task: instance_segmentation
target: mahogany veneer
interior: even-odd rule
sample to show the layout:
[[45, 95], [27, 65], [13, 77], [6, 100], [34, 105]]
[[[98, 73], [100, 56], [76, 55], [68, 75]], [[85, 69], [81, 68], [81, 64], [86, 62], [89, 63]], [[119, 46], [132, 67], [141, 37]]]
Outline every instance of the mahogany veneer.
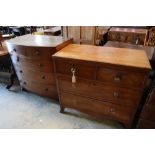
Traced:
[[66, 39], [62, 37], [55, 36], [35, 35], [30, 34], [23, 36], [19, 37], [6, 41], [7, 46], [9, 53], [10, 53], [14, 68], [20, 83], [21, 87], [25, 89], [43, 96], [49, 96], [47, 97], [57, 98], [57, 93], [55, 79], [53, 71], [53, 69], [52, 54], [53, 54], [73, 41], [71, 40], [73, 39]]
[[[109, 118], [124, 123], [127, 128], [131, 127], [133, 119], [140, 101], [146, 81], [147, 81], [151, 68], [147, 57], [144, 51], [138, 50], [129, 49], [106, 47], [102, 47], [87, 45], [82, 45], [70, 44], [53, 55], [56, 76], [57, 86], [58, 90], [61, 109], [60, 111], [63, 112], [66, 107], [70, 108], [74, 108], [81, 111], [94, 116], [102, 118]], [[139, 57], [142, 59], [135, 59]]]

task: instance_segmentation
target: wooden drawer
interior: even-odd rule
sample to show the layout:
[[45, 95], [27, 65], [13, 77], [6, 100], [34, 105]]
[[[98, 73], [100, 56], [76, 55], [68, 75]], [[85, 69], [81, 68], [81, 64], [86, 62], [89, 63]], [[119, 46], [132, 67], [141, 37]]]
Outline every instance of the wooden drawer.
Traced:
[[142, 113], [141, 118], [144, 119], [148, 120], [155, 121], [155, 106], [147, 105], [145, 105]]
[[53, 63], [52, 61], [39, 60], [28, 58], [22, 57], [21, 55], [13, 54], [11, 56], [12, 61], [14, 65], [22, 66], [26, 66], [26, 68], [30, 68], [30, 69], [42, 72], [54, 72]]
[[28, 81], [27, 81], [23, 79], [21, 80], [20, 81], [20, 85], [27, 90], [31, 91], [32, 92], [36, 93], [42, 96], [45, 96], [57, 99], [58, 97], [56, 85], [46, 84], [42, 84], [38, 82]]
[[138, 128], [147, 129], [155, 129], [155, 121], [151, 121], [142, 119], [139, 121]]
[[10, 44], [8, 50], [9, 48], [9, 53], [12, 54], [17, 53], [15, 54], [21, 55], [25, 57], [36, 59], [47, 60], [51, 60], [52, 58], [51, 59], [52, 54], [56, 52], [56, 50], [52, 50], [52, 48], [44, 47], [29, 47], [25, 46], [15, 45]]
[[105, 115], [109, 117], [114, 118], [121, 120], [130, 120], [133, 116], [133, 112], [132, 108], [128, 107], [128, 108], [108, 103], [109, 102], [104, 102], [97, 100], [95, 100], [83, 97], [76, 95], [71, 94], [62, 92], [60, 92], [61, 106], [65, 107], [74, 108], [83, 111], [87, 113], [87, 111], [89, 112], [93, 112], [97, 113], [101, 115]]
[[19, 80], [26, 79], [28, 81], [37, 81], [39, 83], [50, 84], [54, 84], [56, 83], [54, 75], [54, 73], [48, 73], [36, 71], [29, 68], [24, 67], [20, 67], [18, 65], [14, 66], [14, 67], [16, 71], [16, 75], [17, 74]]
[[64, 60], [57, 60], [56, 58], [55, 63], [56, 69], [56, 73], [64, 74], [72, 76], [72, 74], [71, 69], [74, 68], [75, 70], [75, 75], [78, 77], [89, 79], [93, 79], [95, 78], [96, 68], [95, 66], [87, 64], [81, 64], [67, 60], [66, 61]]
[[103, 83], [77, 78], [75, 84], [72, 84], [71, 77], [67, 76], [59, 76], [61, 75], [57, 76], [58, 81], [60, 90], [63, 91], [71, 92], [75, 94], [79, 94], [79, 95], [83, 96], [100, 100], [108, 101], [113, 103], [122, 105], [125, 107], [128, 105], [136, 107], [139, 102], [140, 96], [140, 95], [138, 91], [135, 91], [131, 89], [127, 89], [122, 87], [117, 87], [113, 85], [103, 84]]
[[97, 73], [97, 80], [104, 82], [108, 82], [120, 85], [124, 85], [130, 87], [136, 87], [141, 88], [143, 86], [144, 82], [145, 78], [144, 80], [145, 75], [141, 73], [133, 72], [126, 71], [128, 72], [123, 71], [108, 69], [100, 68]]

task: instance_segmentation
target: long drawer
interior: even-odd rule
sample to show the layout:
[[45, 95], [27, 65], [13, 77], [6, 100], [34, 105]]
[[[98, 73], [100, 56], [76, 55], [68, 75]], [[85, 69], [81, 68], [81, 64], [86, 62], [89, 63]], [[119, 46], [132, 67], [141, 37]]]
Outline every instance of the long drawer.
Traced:
[[67, 76], [58, 75], [57, 77], [60, 91], [73, 92], [71, 93], [82, 95], [86, 97], [92, 98], [100, 100], [108, 101], [113, 103], [118, 104], [125, 106], [130, 105], [136, 107], [139, 102], [140, 96], [138, 91], [134, 91], [134, 90], [121, 87], [117, 87], [114, 85], [103, 84], [99, 82], [87, 80], [82, 79], [78, 78], [76, 79], [76, 83], [74, 84], [72, 84], [71, 77]]
[[16, 54], [12, 54], [11, 57], [12, 61], [14, 65], [22, 66], [26, 66], [27, 68], [31, 68], [33, 71], [33, 69], [38, 71], [45, 72], [54, 72], [53, 63], [52, 61], [33, 59], [21, 56]]
[[94, 80], [111, 83], [118, 85], [123, 85], [127, 87], [131, 87], [141, 89], [143, 85], [145, 80], [145, 76], [144, 73], [138, 72], [113, 69], [109, 68], [105, 68], [98, 66], [88, 64], [82, 63], [84, 64], [77, 63], [79, 62], [74, 62], [67, 60], [55, 60], [56, 72], [57, 73], [68, 75], [72, 76], [71, 68], [75, 70], [75, 76], [82, 78]]
[[32, 92], [36, 93], [42, 96], [45, 96], [57, 99], [58, 97], [56, 85], [48, 84], [42, 84], [38, 82], [28, 81], [27, 81], [23, 79], [21, 80], [20, 81], [20, 85], [27, 90], [31, 91]]
[[79, 110], [87, 112], [93, 112], [97, 113], [101, 115], [105, 115], [112, 118], [117, 119], [124, 121], [128, 121], [131, 120], [135, 111], [131, 108], [129, 107], [125, 107], [112, 104], [108, 102], [104, 102], [97, 100], [90, 99], [76, 95], [70, 94], [71, 93], [66, 93], [61, 91], [60, 93], [61, 105], [61, 106], [78, 109]]
[[47, 84], [53, 84], [57, 83], [55, 81], [54, 73], [50, 73], [49, 71], [49, 73], [41, 72], [33, 70], [29, 69], [31, 68], [21, 67], [22, 66], [18, 67], [17, 65], [15, 66], [14, 67], [16, 71], [16, 75], [17, 74], [19, 80], [26, 79], [28, 81], [37, 81], [38, 83]]
[[14, 53], [19, 55], [24, 56], [28, 58], [32, 58], [40, 60], [51, 60], [51, 58], [52, 54], [56, 52], [56, 49], [52, 49], [51, 47], [47, 48], [49, 47], [29, 47], [17, 45], [11, 45], [10, 43], [9, 48], [9, 52], [10, 54], [14, 54]]

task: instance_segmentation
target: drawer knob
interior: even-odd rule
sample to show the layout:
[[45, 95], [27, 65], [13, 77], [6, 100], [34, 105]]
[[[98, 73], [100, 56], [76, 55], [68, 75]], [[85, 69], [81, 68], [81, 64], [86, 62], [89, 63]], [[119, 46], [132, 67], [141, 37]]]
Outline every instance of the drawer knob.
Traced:
[[115, 77], [114, 78], [115, 83], [116, 82], [120, 82], [121, 81], [121, 77], [117, 76]]
[[113, 93], [114, 97], [118, 97], [119, 96], [118, 92], [115, 92]]
[[16, 52], [16, 49], [14, 47], [13, 51]]
[[76, 83], [75, 70], [75, 68], [71, 68], [72, 76], [72, 83]]
[[45, 91], [48, 91], [48, 88], [45, 88]]
[[111, 107], [110, 112], [114, 112], [112, 113], [116, 112], [115, 109], [116, 108], [112, 108]]
[[43, 64], [39, 64], [40, 69], [42, 66], [43, 68]]
[[45, 76], [42, 76], [42, 79], [45, 79]]
[[40, 52], [38, 51], [36, 51], [36, 55], [39, 56], [40, 54]]
[[20, 69], [20, 73], [23, 73], [22, 69], [21, 71]]
[[27, 84], [24, 80], [23, 84], [26, 85]]

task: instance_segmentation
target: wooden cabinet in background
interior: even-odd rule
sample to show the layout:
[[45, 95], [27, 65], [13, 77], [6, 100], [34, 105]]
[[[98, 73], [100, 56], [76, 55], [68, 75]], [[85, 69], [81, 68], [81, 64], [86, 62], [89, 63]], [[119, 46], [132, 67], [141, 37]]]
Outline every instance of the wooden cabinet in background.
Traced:
[[30, 35], [26, 35], [9, 40], [6, 41], [7, 47], [11, 57], [16, 74], [20, 83], [21, 87], [27, 90], [38, 94], [43, 96], [47, 96], [53, 98], [58, 98], [55, 80], [53, 69], [52, 54], [53, 54], [73, 41], [71, 40], [73, 39], [65, 39], [62, 37], [54, 36], [36, 35], [28, 34]]
[[[107, 47], [102, 47], [87, 45], [83, 45], [71, 44], [54, 54], [53, 57], [55, 69], [58, 90], [61, 109], [61, 112], [63, 112], [65, 108], [74, 108], [81, 111], [94, 116], [102, 118], [107, 118], [118, 121], [124, 123], [127, 128], [131, 127], [138, 106], [143, 92], [144, 87], [149, 75], [150, 71], [150, 65], [147, 57], [144, 51], [136, 51], [132, 49], [115, 48]], [[134, 57], [141, 57], [140, 61]]]
[[142, 111], [139, 122], [138, 127], [138, 128], [149, 129], [155, 129], [155, 81], [154, 83], [147, 98], [146, 103], [145, 103], [143, 108]]
[[108, 35], [108, 39], [109, 41], [113, 41], [124, 42], [133, 44], [138, 45], [145, 45], [146, 41], [147, 34], [148, 30], [146, 29], [142, 29], [128, 28], [112, 27], [109, 31]]

